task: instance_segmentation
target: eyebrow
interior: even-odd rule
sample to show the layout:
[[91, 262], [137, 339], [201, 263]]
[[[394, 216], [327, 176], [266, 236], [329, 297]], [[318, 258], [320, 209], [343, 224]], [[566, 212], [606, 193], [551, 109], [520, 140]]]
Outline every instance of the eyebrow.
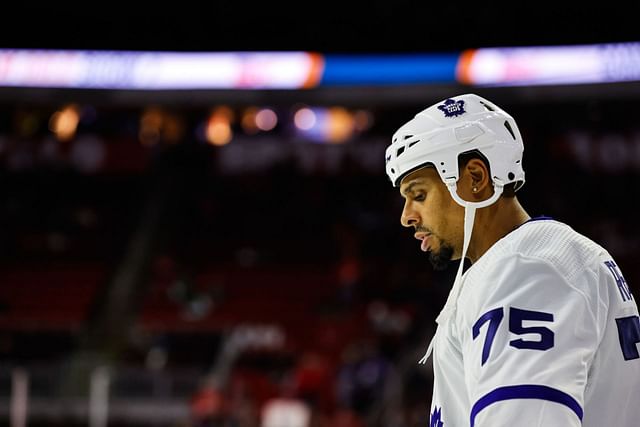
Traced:
[[419, 179], [415, 179], [411, 181], [404, 190], [405, 191], [401, 191], [401, 194], [406, 197], [407, 193], [409, 193], [413, 191], [413, 187], [420, 184], [423, 184], [423, 180]]

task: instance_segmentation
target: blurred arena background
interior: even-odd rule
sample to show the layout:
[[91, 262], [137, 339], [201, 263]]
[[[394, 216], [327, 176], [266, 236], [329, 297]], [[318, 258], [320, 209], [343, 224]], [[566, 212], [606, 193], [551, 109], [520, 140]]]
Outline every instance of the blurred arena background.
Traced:
[[[617, 260], [632, 290], [638, 293], [640, 238], [635, 207], [640, 181], [640, 55], [630, 11], [557, 5], [554, 16], [528, 5], [529, 21], [514, 21], [485, 9], [442, 6], [438, 9], [374, 1], [367, 9], [339, 4], [311, 10], [316, 19], [304, 21], [298, 13], [281, 14], [262, 4], [242, 15], [238, 4], [222, 2], [172, 10], [161, 6], [109, 7], [91, 14], [43, 5], [37, 14], [21, 10], [23, 18], [0, 32], [0, 347], [0, 425], [47, 427], [77, 426], [408, 427], [427, 425], [431, 379], [430, 367], [417, 364], [435, 327], [434, 320], [445, 299], [456, 268], [434, 273], [409, 232], [400, 226], [401, 198], [384, 175], [384, 150], [395, 129], [423, 108], [447, 96], [473, 91], [494, 101], [514, 116], [524, 137], [527, 181], [519, 196], [530, 214], [552, 216], [604, 245]], [[125, 71], [135, 69], [136, 53], [203, 52], [241, 55], [241, 51], [296, 51], [324, 65], [288, 89], [261, 79], [269, 60], [247, 66], [216, 87], [140, 87]], [[520, 57], [491, 47], [567, 46], [578, 50], [540, 52], [526, 49]], [[93, 72], [83, 79], [69, 73], [66, 61], [91, 65]], [[496, 73], [496, 61], [476, 69], [468, 58], [482, 59], [500, 57], [503, 73]], [[178, 81], [188, 85], [189, 68]]]

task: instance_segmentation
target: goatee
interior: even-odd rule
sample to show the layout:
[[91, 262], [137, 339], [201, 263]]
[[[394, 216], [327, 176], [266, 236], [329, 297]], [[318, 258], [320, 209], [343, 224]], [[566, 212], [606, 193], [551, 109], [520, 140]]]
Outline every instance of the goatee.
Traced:
[[446, 244], [442, 244], [438, 252], [429, 251], [429, 260], [435, 270], [442, 271], [446, 269], [448, 265], [452, 258], [454, 250], [451, 246]]

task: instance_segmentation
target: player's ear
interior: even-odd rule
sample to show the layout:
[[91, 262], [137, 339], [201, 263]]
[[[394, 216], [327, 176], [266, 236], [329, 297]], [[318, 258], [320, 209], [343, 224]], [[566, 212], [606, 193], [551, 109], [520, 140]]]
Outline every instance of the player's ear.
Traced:
[[469, 189], [472, 194], [479, 195], [488, 187], [490, 187], [490, 180], [489, 171], [485, 163], [479, 159], [470, 159], [464, 169], [464, 171], [468, 174], [469, 178], [467, 182], [470, 187]]

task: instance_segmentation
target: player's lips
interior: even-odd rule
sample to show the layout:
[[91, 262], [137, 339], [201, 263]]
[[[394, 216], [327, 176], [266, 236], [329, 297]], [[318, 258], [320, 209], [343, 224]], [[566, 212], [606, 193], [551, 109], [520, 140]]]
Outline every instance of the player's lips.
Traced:
[[415, 233], [414, 236], [417, 239], [422, 241], [421, 245], [420, 246], [422, 251], [426, 252], [430, 249], [429, 245], [430, 235], [429, 233]]

